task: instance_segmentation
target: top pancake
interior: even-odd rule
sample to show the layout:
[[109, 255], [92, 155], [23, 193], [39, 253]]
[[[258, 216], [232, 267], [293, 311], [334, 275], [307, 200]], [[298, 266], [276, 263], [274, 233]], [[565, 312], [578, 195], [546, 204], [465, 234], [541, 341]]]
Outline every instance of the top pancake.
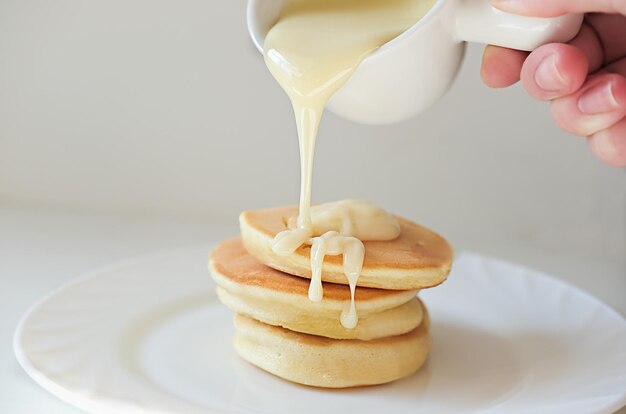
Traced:
[[[397, 290], [421, 289], [438, 285], [446, 279], [451, 267], [453, 255], [452, 249], [445, 239], [431, 230], [402, 218], [397, 217], [401, 227], [400, 237], [390, 241], [364, 241], [365, 253], [363, 267], [358, 282], [358, 286]], [[240, 224], [243, 241], [248, 252], [266, 265], [287, 273], [307, 278], [311, 278], [310, 246], [302, 246], [288, 257], [278, 255], [272, 251], [271, 243], [276, 234], [287, 229], [288, 219], [298, 215], [298, 206], [289, 206], [269, 209], [243, 212], [240, 216]], [[322, 281], [343, 284], [348, 283], [343, 271], [341, 256], [327, 256], [322, 267]]]

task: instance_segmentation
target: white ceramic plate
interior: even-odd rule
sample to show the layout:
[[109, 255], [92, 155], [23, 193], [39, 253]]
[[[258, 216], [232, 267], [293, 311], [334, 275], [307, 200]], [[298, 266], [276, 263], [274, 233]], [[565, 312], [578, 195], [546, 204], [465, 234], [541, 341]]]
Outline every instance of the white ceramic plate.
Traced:
[[533, 271], [521, 267], [471, 254], [460, 254], [448, 282], [421, 294], [432, 315], [433, 352], [424, 368], [415, 376], [388, 385], [335, 391], [299, 386], [283, 381], [252, 366], [237, 357], [230, 343], [233, 332], [231, 313], [217, 301], [206, 268], [206, 246], [147, 257], [100, 270], [62, 288], [45, 298], [24, 317], [15, 336], [15, 351], [22, 366], [36, 382], [65, 401], [89, 412], [139, 412], [332, 413], [468, 413], [610, 413], [626, 403], [626, 321], [617, 313], [584, 292]]

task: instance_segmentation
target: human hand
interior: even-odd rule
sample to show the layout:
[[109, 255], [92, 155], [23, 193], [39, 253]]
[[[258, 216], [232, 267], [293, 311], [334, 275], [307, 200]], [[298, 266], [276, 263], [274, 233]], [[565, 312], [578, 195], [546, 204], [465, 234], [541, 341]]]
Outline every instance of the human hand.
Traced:
[[485, 50], [481, 70], [481, 77], [488, 86], [496, 88], [508, 87], [520, 80], [530, 96], [536, 99], [550, 101], [553, 118], [560, 128], [575, 135], [585, 136], [592, 152], [607, 165], [626, 167], [626, 0], [490, 0], [494, 6], [504, 11], [524, 15], [540, 17], [553, 17], [569, 13], [587, 13], [579, 34], [567, 44], [553, 43], [542, 46], [530, 53], [489, 45]]

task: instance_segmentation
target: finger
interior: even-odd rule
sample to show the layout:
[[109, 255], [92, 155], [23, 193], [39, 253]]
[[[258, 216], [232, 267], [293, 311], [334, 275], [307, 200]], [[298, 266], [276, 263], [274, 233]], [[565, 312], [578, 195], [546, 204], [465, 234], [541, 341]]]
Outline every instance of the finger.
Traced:
[[583, 136], [589, 136], [614, 125], [626, 115], [626, 78], [618, 74], [610, 73], [603, 73], [589, 78], [585, 84], [579, 91], [567, 96], [553, 100], [551, 105], [552, 113], [557, 125], [564, 130], [573, 134]]
[[568, 43], [577, 48], [586, 56], [588, 63], [588, 70], [591, 74], [603, 66], [605, 58], [604, 55], [604, 47], [598, 35], [597, 31], [590, 23], [585, 20], [577, 36]]
[[[490, 45], [485, 49], [481, 67], [481, 77], [486, 85], [495, 88], [501, 88], [511, 86], [520, 80], [520, 74], [524, 61], [528, 57], [529, 53]], [[603, 48], [596, 31], [587, 24], [583, 24], [579, 33], [569, 44], [577, 48], [586, 56], [589, 66], [588, 72], [593, 72], [600, 68], [604, 61]], [[584, 77], [579, 76], [583, 72], [580, 68], [574, 67], [574, 73], [566, 73], [569, 66], [563, 67], [557, 67], [564, 77], [574, 81], [565, 88], [555, 87], [556, 91], [549, 90], [544, 94], [531, 94], [541, 99], [566, 95], [574, 91], [574, 86], [582, 84]], [[565, 49], [564, 61], [569, 62], [573, 51]], [[561, 59], [557, 59], [557, 65]]]
[[[626, 116], [609, 128], [608, 128], [591, 135], [588, 139], [588, 143], [593, 153], [602, 161], [609, 165], [617, 167], [626, 167]], [[626, 78], [626, 58], [623, 58], [607, 66], [603, 69], [610, 73], [618, 74]]]
[[609, 165], [616, 167], [626, 167], [626, 118], [622, 118], [620, 121], [608, 128], [591, 135], [588, 139], [588, 143], [591, 150], [600, 160]]
[[519, 81], [520, 77], [520, 72], [524, 61], [528, 55], [528, 52], [519, 51], [496, 46], [489, 45], [485, 49], [483, 56], [481, 68], [481, 78], [486, 85], [493, 88], [502, 88], [510, 86]]
[[550, 100], [568, 95], [576, 91], [583, 85], [588, 73], [588, 60], [584, 53], [575, 46], [557, 43], [552, 43], [538, 48], [530, 54], [522, 66], [521, 75], [522, 84], [531, 97], [541, 100]]
[[[609, 63], [626, 56], [626, 16], [613, 14], [590, 14], [585, 17], [585, 21], [595, 33], [596, 37], [599, 41], [599, 45], [604, 53], [604, 63]], [[626, 1], [622, 0], [621, 1], [626, 4]]]
[[603, 70], [608, 72], [611, 73], [621, 74], [622, 76], [626, 77], [626, 57], [625, 57], [604, 67]]
[[539, 17], [554, 17], [563, 15], [569, 13], [587, 13], [591, 12], [614, 13], [618, 13], [626, 15], [626, 1], [620, 0], [491, 0], [492, 5], [504, 11], [523, 15]]

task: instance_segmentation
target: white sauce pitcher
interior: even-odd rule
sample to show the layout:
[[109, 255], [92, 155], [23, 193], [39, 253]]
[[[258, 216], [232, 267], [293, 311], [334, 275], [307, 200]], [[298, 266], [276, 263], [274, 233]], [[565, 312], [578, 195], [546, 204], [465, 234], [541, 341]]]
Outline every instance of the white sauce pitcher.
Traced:
[[[570, 41], [578, 32], [583, 18], [582, 14], [571, 14], [554, 18], [536, 18], [515, 15], [498, 10], [489, 4], [488, 0], [439, 0], [427, 14], [404, 33], [382, 46], [365, 59], [346, 83], [330, 99], [327, 108], [338, 115], [353, 121], [366, 124], [383, 124], [401, 121], [420, 113], [438, 101], [449, 88], [459, 70], [464, 53], [466, 41], [497, 45], [522, 50], [530, 51], [546, 43]], [[284, 0], [249, 0], [247, 18], [249, 32], [257, 48], [262, 52], [265, 35], [278, 19]]]

